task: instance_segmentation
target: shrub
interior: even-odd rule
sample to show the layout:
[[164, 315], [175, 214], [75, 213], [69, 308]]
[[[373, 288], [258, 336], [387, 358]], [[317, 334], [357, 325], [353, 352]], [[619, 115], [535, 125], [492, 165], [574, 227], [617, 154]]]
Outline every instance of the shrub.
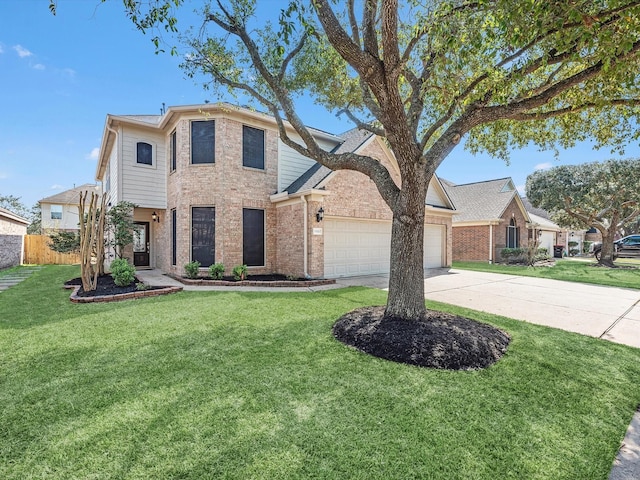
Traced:
[[213, 278], [214, 279], [219, 280], [223, 278], [225, 269], [224, 265], [221, 263], [215, 263], [209, 267], [209, 276]]
[[184, 265], [185, 273], [186, 271], [186, 276], [189, 278], [194, 279], [198, 277], [200, 265], [201, 265], [199, 261], [193, 261]]
[[127, 259], [119, 258], [112, 261], [110, 267], [112, 276], [116, 285], [122, 287], [130, 285], [135, 279], [135, 267], [129, 263]]
[[591, 244], [594, 243], [591, 241], [584, 241], [583, 244], [583, 252], [581, 253], [589, 253], [590, 251]]
[[241, 280], [245, 280], [247, 275], [247, 266], [245, 265], [238, 265], [233, 268], [232, 272], [234, 279], [238, 281]]
[[523, 248], [503, 248], [501, 251], [501, 257], [506, 260], [512, 258], [516, 258], [521, 257], [525, 253]]
[[59, 253], [66, 253], [79, 252], [80, 248], [80, 239], [79, 232], [74, 232], [61, 231], [50, 234], [48, 244], [51, 249]]

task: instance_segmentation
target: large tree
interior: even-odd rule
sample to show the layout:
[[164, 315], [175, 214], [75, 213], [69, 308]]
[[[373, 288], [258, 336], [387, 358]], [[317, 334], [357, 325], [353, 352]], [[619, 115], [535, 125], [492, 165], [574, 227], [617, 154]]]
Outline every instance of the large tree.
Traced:
[[[247, 0], [214, 0], [202, 10], [202, 28], [183, 32], [182, 41], [190, 48], [184, 57], [184, 69], [213, 90], [252, 98], [275, 117], [284, 144], [334, 170], [353, 169], [371, 177], [393, 214], [389, 292], [386, 315], [411, 320], [425, 316], [423, 269], [423, 230], [426, 190], [435, 171], [464, 137], [471, 151], [483, 150], [506, 159], [511, 148], [534, 143], [544, 148], [566, 147], [586, 138], [618, 148], [639, 135], [634, 123], [639, 111], [640, 1], [604, 0], [595, 1], [481, 0], [418, 1], [378, 0], [315, 0], [286, 2], [276, 21], [269, 23], [264, 18], [275, 18], [272, 3]], [[384, 138], [397, 159], [402, 180], [396, 185], [390, 173], [377, 159], [352, 153], [333, 154], [322, 149], [304, 123], [296, 104], [300, 96], [311, 96], [318, 104], [347, 116], [357, 126]], [[177, 30], [182, 0], [123, 0], [129, 16], [139, 28]], [[288, 121], [302, 141], [294, 141], [284, 123]], [[158, 46], [160, 35], [152, 37]]]
[[640, 159], [629, 159], [625, 160], [612, 160], [567, 166], [559, 166], [543, 171], [537, 171], [528, 176], [526, 183], [526, 195], [533, 205], [551, 212], [554, 220], [559, 224], [577, 228], [588, 228], [595, 227], [602, 235], [602, 248], [599, 260], [600, 265], [613, 267], [614, 243], [616, 233], [626, 224], [640, 215]]

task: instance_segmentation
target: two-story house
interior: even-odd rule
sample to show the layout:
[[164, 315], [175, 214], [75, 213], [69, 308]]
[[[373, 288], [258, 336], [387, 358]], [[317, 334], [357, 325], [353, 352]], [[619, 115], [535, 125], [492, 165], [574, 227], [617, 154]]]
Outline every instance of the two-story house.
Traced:
[[41, 228], [43, 233], [48, 233], [54, 231], [75, 231], [79, 230], [79, 211], [78, 207], [81, 192], [89, 191], [98, 194], [102, 193], [100, 185], [92, 184], [84, 184], [73, 188], [39, 200], [41, 208]]
[[[138, 230], [132, 256], [137, 268], [152, 267], [181, 276], [187, 262], [198, 260], [203, 268], [215, 263], [223, 263], [229, 272], [235, 265], [247, 264], [250, 274], [273, 273], [314, 278], [386, 273], [389, 269], [391, 226], [391, 212], [368, 177], [356, 171], [332, 171], [299, 154], [280, 140], [275, 120], [269, 115], [226, 104], [169, 107], [162, 116], [107, 115], [96, 175], [108, 196], [108, 206], [125, 200], [135, 204], [134, 217]], [[453, 206], [438, 179], [433, 178], [425, 203], [425, 268], [449, 266], [451, 262], [451, 221]], [[382, 139], [355, 129], [341, 136], [312, 129], [319, 144], [328, 151], [348, 151], [371, 155], [385, 164], [399, 183], [399, 175], [395, 158]]]

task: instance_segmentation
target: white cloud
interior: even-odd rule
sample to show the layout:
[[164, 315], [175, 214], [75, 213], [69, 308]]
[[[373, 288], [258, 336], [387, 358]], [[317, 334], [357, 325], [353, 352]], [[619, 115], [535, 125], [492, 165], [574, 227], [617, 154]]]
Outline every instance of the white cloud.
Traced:
[[63, 190], [64, 188], [64, 186], [57, 184], [55, 184], [50, 187], [51, 190]]
[[13, 48], [21, 58], [23, 58], [28, 57], [34, 55], [29, 50], [25, 48], [20, 45], [15, 45]]
[[94, 147], [89, 154], [85, 156], [86, 159], [91, 160], [97, 160], [99, 155], [99, 149], [98, 147]]
[[43, 65], [38, 63], [38, 64], [33, 65], [33, 67], [31, 68], [38, 70], [45, 70], [46, 67]]
[[549, 162], [544, 162], [546, 163], [542, 163], [535, 165], [534, 170], [546, 170], [552, 168], [552, 164]]

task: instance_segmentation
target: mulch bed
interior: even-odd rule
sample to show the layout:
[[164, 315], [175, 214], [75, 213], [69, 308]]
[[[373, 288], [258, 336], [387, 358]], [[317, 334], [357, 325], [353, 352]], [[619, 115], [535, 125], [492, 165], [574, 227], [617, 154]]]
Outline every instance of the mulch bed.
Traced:
[[187, 285], [214, 286], [240, 286], [263, 287], [312, 287], [335, 284], [335, 279], [320, 279], [292, 278], [279, 274], [271, 274], [253, 275], [247, 275], [246, 280], [237, 280], [232, 276], [226, 276], [221, 279], [215, 279], [211, 277], [200, 277], [193, 279], [181, 276], [169, 275], [173, 278]]
[[98, 277], [96, 290], [92, 291], [84, 291], [81, 278], [78, 277], [65, 282], [64, 287], [75, 290], [71, 296], [71, 301], [75, 303], [102, 302], [117, 301], [150, 296], [154, 296], [181, 291], [183, 287], [147, 286], [142, 290], [138, 289], [137, 284], [142, 282], [137, 278], [130, 284], [126, 286], [120, 286], [116, 285], [111, 275], [102, 275]]
[[430, 368], [453, 370], [474, 370], [486, 368], [498, 361], [506, 351], [510, 341], [509, 334], [492, 326], [451, 314], [428, 310], [426, 318], [411, 321], [384, 317], [385, 306], [359, 308], [344, 315], [333, 325], [333, 334], [340, 341], [363, 352], [392, 361]]

